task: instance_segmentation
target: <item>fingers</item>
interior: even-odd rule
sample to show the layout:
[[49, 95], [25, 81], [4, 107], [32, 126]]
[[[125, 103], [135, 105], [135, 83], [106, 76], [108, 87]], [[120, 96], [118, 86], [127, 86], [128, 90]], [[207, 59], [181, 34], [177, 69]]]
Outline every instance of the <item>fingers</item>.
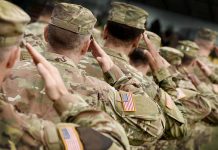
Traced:
[[26, 47], [32, 58], [36, 66], [38, 63], [41, 63], [45, 68], [51, 72], [53, 72], [54, 69], [52, 68], [54, 68], [41, 54], [36, 50], [28, 43], [27, 42]]
[[157, 57], [158, 53], [154, 46], [152, 42], [148, 39], [147, 34], [144, 33], [143, 36], [143, 38], [148, 48], [148, 51], [154, 56], [152, 57]]
[[106, 54], [94, 39], [93, 39], [90, 46], [91, 46], [93, 56], [96, 57], [100, 56], [104, 56]]
[[145, 50], [144, 49], [144, 53], [148, 60], [150, 66], [153, 71], [155, 67], [155, 61], [153, 57], [150, 52], [149, 52]]
[[39, 52], [38, 52], [28, 43], [27, 42], [26, 47], [31, 56], [33, 60], [36, 65], [40, 62], [42, 63], [45, 59], [45, 58], [40, 55]]
[[46, 88], [52, 87], [55, 83], [55, 80], [54, 82], [53, 78], [50, 73], [43, 65], [44, 64], [39, 63], [37, 66], [38, 71], [44, 80], [46, 85]]

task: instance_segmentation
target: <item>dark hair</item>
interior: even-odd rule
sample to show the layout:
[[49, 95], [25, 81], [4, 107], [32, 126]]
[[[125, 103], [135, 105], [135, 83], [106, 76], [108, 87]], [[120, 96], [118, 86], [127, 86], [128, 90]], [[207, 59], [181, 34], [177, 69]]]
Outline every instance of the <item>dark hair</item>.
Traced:
[[144, 32], [144, 30], [131, 27], [129, 27], [129, 26], [118, 23], [112, 21], [108, 21], [107, 24], [108, 33], [113, 36], [113, 37], [123, 41], [126, 42], [132, 41], [133, 40], [137, 37]]
[[134, 49], [134, 50], [129, 56], [130, 59], [133, 64], [138, 65], [144, 64], [144, 65], [148, 64], [148, 62], [147, 58], [144, 54], [143, 50], [139, 48], [138, 48]]
[[50, 24], [48, 27], [48, 42], [52, 48], [57, 49], [71, 50], [76, 48], [79, 47], [86, 36], [87, 35], [82, 35], [66, 30]]

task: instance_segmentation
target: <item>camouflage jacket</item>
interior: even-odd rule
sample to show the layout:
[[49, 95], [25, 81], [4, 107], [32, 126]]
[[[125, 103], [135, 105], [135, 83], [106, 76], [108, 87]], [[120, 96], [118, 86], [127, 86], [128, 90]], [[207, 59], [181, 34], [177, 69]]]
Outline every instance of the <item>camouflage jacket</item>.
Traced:
[[[161, 137], [163, 133], [165, 125], [165, 120], [162, 112], [158, 104], [149, 98], [146, 94], [141, 92], [135, 88], [133, 88], [133, 94], [121, 90], [118, 92], [112, 87], [105, 82], [99, 80], [93, 77], [89, 77], [84, 74], [84, 71], [79, 70], [72, 60], [64, 56], [52, 53], [45, 52], [44, 55], [47, 60], [56, 66], [61, 74], [66, 86], [71, 93], [80, 94], [85, 101], [93, 108], [97, 110], [102, 110], [109, 114], [112, 118], [120, 123], [124, 128], [131, 144], [134, 145], [151, 144]], [[13, 71], [11, 76], [6, 81], [3, 87], [7, 97], [7, 101], [15, 105], [18, 110], [26, 114], [33, 113], [41, 118], [50, 120], [54, 122], [60, 122], [60, 118], [56, 111], [52, 108], [52, 103], [46, 96], [44, 90], [44, 83], [37, 71], [33, 63], [27, 60], [19, 62]], [[134, 101], [135, 109], [134, 111], [130, 111], [124, 110], [123, 101], [123, 96], [129, 93], [132, 97], [131, 101]], [[124, 77], [116, 84], [120, 83], [123, 88], [127, 86], [132, 87], [128, 78]], [[128, 84], [123, 82], [128, 82]]]
[[[52, 150], [73, 149], [77, 147], [79, 149], [107, 149], [111, 150], [124, 149], [129, 149], [128, 141], [124, 130], [115, 120], [110, 117], [105, 113], [94, 109], [89, 106], [79, 95], [75, 94], [73, 95], [69, 94], [62, 97], [53, 104], [55, 110], [60, 114], [62, 123], [58, 123], [56, 124], [50, 121], [39, 118], [34, 114], [27, 114], [17, 113], [22, 120], [23, 123], [20, 128], [14, 127], [13, 122], [9, 124], [5, 122], [1, 121], [0, 138], [0, 149], [16, 149], [20, 150], [29, 149], [47, 149]], [[5, 94], [0, 93], [0, 100], [5, 101]], [[67, 139], [73, 141], [74, 145], [68, 145]], [[68, 139], [65, 138], [66, 135], [69, 135]], [[94, 144], [96, 141], [98, 141], [98, 145]], [[7, 120], [10, 122], [13, 120]]]
[[[129, 60], [127, 56], [121, 53], [115, 52], [114, 51], [107, 48], [104, 48], [104, 49], [108, 55], [112, 58], [113, 62], [120, 68], [125, 75], [130, 77], [132, 78], [131, 82], [133, 83], [133, 86], [141, 87], [142, 92], [147, 94], [160, 105], [165, 115], [166, 123], [165, 136], [163, 137], [168, 138], [180, 138], [186, 135], [186, 120], [181, 112], [178, 108], [178, 107], [182, 108], [181, 104], [177, 101], [172, 101], [172, 100], [168, 93], [167, 93], [162, 89], [157, 86], [155, 82], [153, 82], [150, 78], [146, 76], [142, 77], [138, 72], [136, 69], [129, 65]], [[86, 71], [88, 75], [94, 76], [102, 80], [104, 76], [97, 62], [93, 57], [91, 54], [88, 54], [79, 64], [78, 66], [82, 69]], [[166, 73], [168, 72], [165, 70], [160, 70], [160, 71], [156, 73], [156, 77], [159, 81], [159, 85], [163, 87], [167, 90], [168, 90], [170, 94], [174, 93], [173, 95], [177, 96], [176, 95], [172, 86], [174, 84], [170, 79], [170, 75]], [[128, 91], [129, 89], [127, 88], [125, 89], [122, 90]], [[119, 86], [115, 88], [119, 89]]]
[[203, 90], [208, 87], [202, 83], [199, 86], [195, 87], [191, 81], [189, 79], [183, 67], [182, 66], [174, 67], [172, 65], [170, 69], [173, 75], [173, 79], [177, 86], [178, 94], [178, 96], [185, 109], [185, 112], [189, 123], [191, 123], [191, 124], [199, 121], [203, 119], [210, 114], [211, 110], [211, 106], [209, 102], [210, 101], [214, 100], [214, 99], [216, 96], [212, 93], [208, 93], [207, 90]]
[[[193, 68], [194, 73], [197, 75], [200, 80], [201, 81], [202, 81], [208, 84], [215, 83], [216, 83], [216, 76], [212, 75], [214, 76], [209, 77], [205, 76], [205, 75], [197, 65], [194, 65]], [[199, 56], [198, 59], [199, 60], [201, 61], [209, 67], [214, 73], [215, 74], [217, 74], [218, 72], [218, 66], [212, 63], [209, 59], [209, 57], [207, 57]]]
[[214, 78], [213, 75], [209, 78], [205, 76], [198, 66], [195, 65], [188, 68], [188, 71], [193, 72], [194, 70], [195, 75], [199, 78], [202, 83], [201, 91], [205, 91], [203, 92], [209, 97], [208, 102], [210, 103], [211, 107], [211, 113], [203, 120], [206, 121], [208, 123], [216, 125], [218, 123], [218, 119], [217, 115], [218, 111], [218, 96], [217, 98], [218, 90], [218, 86], [217, 84], [213, 84], [210, 80], [210, 78]]

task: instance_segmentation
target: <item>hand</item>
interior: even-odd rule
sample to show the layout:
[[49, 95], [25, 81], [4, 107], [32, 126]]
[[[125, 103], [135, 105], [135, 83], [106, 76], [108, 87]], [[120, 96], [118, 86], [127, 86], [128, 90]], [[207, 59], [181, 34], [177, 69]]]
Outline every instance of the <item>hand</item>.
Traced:
[[201, 83], [197, 76], [193, 74], [188, 74], [188, 77], [191, 81], [196, 87]]
[[94, 39], [93, 39], [90, 45], [90, 47], [92, 50], [92, 54], [94, 57], [98, 62], [101, 67], [103, 72], [106, 72], [110, 70], [114, 65], [114, 64], [110, 57], [106, 54], [104, 50], [102, 50], [102, 49]]
[[210, 76], [212, 74], [212, 70], [205, 64], [199, 60], [196, 61], [196, 62], [199, 67], [206, 76]]
[[150, 67], [153, 72], [160, 70], [162, 68], [166, 68], [170, 66], [170, 64], [161, 56], [160, 55], [157, 50], [156, 50], [154, 46], [148, 38], [146, 34], [143, 34], [143, 38], [148, 48], [148, 51], [145, 50], [144, 53], [148, 59]]
[[30, 54], [40, 74], [45, 81], [45, 85], [46, 93], [51, 100], [55, 101], [59, 99], [64, 95], [68, 94], [68, 92], [67, 88], [66, 88], [58, 70], [52, 65], [38, 52], [29, 44], [26, 44], [26, 47]]

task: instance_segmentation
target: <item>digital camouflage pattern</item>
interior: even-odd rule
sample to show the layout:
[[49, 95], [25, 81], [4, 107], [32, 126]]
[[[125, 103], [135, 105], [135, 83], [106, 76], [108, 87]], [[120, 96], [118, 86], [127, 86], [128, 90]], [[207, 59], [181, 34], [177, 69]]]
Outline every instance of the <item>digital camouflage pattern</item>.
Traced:
[[6, 47], [14, 45], [19, 44], [21, 38], [27, 24], [30, 20], [30, 17], [22, 10], [17, 6], [7, 1], [3, 0], [1, 0], [0, 3], [0, 27], [1, 25], [0, 32], [0, 47]]
[[111, 10], [109, 12], [108, 21], [116, 22], [117, 23], [124, 24], [131, 27], [139, 29], [145, 29], [145, 23], [147, 19], [148, 15], [148, 14], [144, 9], [137, 7], [136, 6], [125, 3], [119, 2], [114, 2], [113, 1]]
[[188, 77], [188, 73], [186, 68], [181, 65], [181, 60], [180, 63], [171, 63], [174, 62], [178, 62], [178, 58], [180, 58], [180, 60], [185, 55], [176, 49], [168, 47], [161, 47], [160, 51], [162, 55], [166, 60], [170, 60], [170, 62], [172, 65], [170, 68], [171, 74], [173, 74], [173, 80], [176, 84], [179, 89], [178, 95], [181, 97], [180, 102], [184, 105], [186, 114], [188, 121], [189, 125], [199, 121], [203, 119], [210, 114], [211, 110], [211, 106], [209, 102], [212, 101], [216, 100], [216, 97], [213, 92], [206, 90], [208, 87], [203, 83], [202, 83], [196, 87], [190, 80]]
[[179, 50], [185, 55], [190, 57], [195, 58], [197, 57], [197, 53], [199, 49], [199, 46], [194, 42], [186, 40], [182, 41], [179, 41], [179, 43], [177, 47], [178, 51]]
[[73, 4], [64, 3], [60, 3], [56, 5], [52, 13], [50, 25], [51, 24], [60, 28], [80, 34], [84, 35], [91, 34], [93, 30], [95, 24], [97, 20], [96, 19], [90, 10], [79, 5]]
[[[83, 143], [83, 149], [92, 149], [96, 147], [91, 141], [98, 140], [99, 144], [98, 146], [104, 149], [114, 150], [121, 149], [129, 149], [128, 142], [126, 137], [125, 132], [121, 126], [114, 120], [105, 113], [94, 109], [89, 106], [79, 95], [75, 94], [73, 95], [68, 95], [64, 96], [56, 103], [54, 105], [55, 108], [61, 116], [61, 123], [54, 123], [50, 121], [37, 118], [36, 114], [18, 114], [23, 120], [25, 122], [22, 126], [23, 130], [14, 127], [12, 122], [10, 125], [4, 122], [0, 122], [1, 126], [1, 130], [0, 131], [1, 135], [8, 135], [6, 136], [0, 136], [1, 141], [0, 148], [2, 149], [6, 148], [7, 149], [12, 147], [10, 146], [15, 146], [19, 150], [41, 149], [58, 150], [64, 149], [63, 141], [60, 137], [58, 130], [63, 127], [67, 127], [74, 128], [76, 133], [80, 136], [77, 140]], [[1, 101], [7, 101], [3, 93], [1, 93]], [[90, 139], [88, 141], [83, 137], [87, 137]], [[95, 132], [98, 131], [99, 133]]]
[[160, 55], [164, 58], [172, 65], [180, 65], [182, 61], [182, 59], [184, 56], [184, 54], [178, 50], [174, 48], [168, 47], [161, 47], [160, 50]]
[[[27, 29], [25, 30], [24, 37], [23, 37], [26, 42], [32, 45], [35, 49], [41, 53], [42, 52], [43, 52], [46, 47], [46, 43], [44, 37], [44, 28], [48, 25], [47, 23], [39, 22], [35, 22], [33, 23], [32, 23], [28, 25], [27, 24]], [[21, 55], [20, 60], [31, 59], [31, 58], [24, 45], [21, 44]]]
[[[27, 105], [21, 105], [22, 109], [17, 109], [16, 114], [22, 121], [18, 123], [18, 119], [14, 120], [11, 119], [9, 114], [8, 120], [5, 119], [0, 121], [1, 128], [0, 131], [0, 149], [16, 149], [20, 150], [37, 149], [50, 149], [55, 150], [64, 149], [63, 142], [57, 132], [62, 126], [75, 128], [75, 132], [77, 132], [79, 136], [78, 140], [82, 141], [84, 149], [96, 149], [93, 143], [94, 139], [98, 144], [98, 148], [103, 149], [129, 149], [128, 140], [122, 127], [113, 119], [105, 113], [98, 110], [95, 110], [91, 107], [79, 96], [74, 94], [75, 95], [66, 95], [54, 103], [54, 112], [59, 113], [59, 124], [53, 123], [42, 119], [43, 117], [39, 115], [40, 119], [37, 118], [38, 112], [34, 113], [35, 112], [23, 114], [25, 108], [35, 109], [36, 107], [27, 104], [25, 100], [34, 101], [33, 97], [26, 97], [23, 102]], [[5, 47], [13, 45], [18, 45], [22, 36], [25, 26], [30, 19], [28, 15], [16, 6], [6, 1], [1, 0], [0, 3], [0, 8], [1, 36], [0, 47]], [[0, 97], [1, 107], [8, 99], [2, 89], [2, 84], [0, 87]], [[41, 89], [44, 86], [43, 81], [39, 81], [42, 84]], [[93, 140], [88, 141], [84, 138], [86, 137]], [[70, 123], [60, 124], [61, 121]], [[44, 104], [43, 99], [39, 104]], [[22, 102], [18, 95], [14, 100], [18, 98]], [[8, 101], [14, 102], [13, 98]], [[1, 110], [1, 115], [5, 114]], [[84, 126], [79, 128], [78, 125]], [[53, 107], [51, 103], [51, 107]]]
[[[78, 93], [90, 106], [96, 110], [102, 110], [108, 113], [112, 118], [120, 123], [124, 128], [131, 144], [136, 145], [149, 144], [153, 143], [162, 136], [165, 125], [165, 121], [162, 112], [157, 104], [144, 93], [141, 90], [140, 86], [133, 86], [134, 82], [125, 76], [121, 81], [119, 86], [121, 90], [118, 92], [113, 88], [107, 84], [95, 78], [86, 76], [83, 71], [79, 70], [71, 60], [64, 56], [52, 53], [48, 53], [44, 53], [45, 58], [57, 67], [66, 85], [71, 93]], [[9, 79], [5, 83], [3, 87], [7, 97], [7, 101], [15, 105], [18, 110], [27, 114], [32, 113], [37, 114], [40, 118], [50, 120], [53, 122], [60, 122], [60, 118], [56, 111], [53, 108], [52, 103], [45, 94], [44, 83], [33, 64], [28, 61], [23, 61], [18, 63]], [[135, 102], [136, 110], [135, 112], [124, 112], [121, 101], [120, 94], [125, 93], [126, 88], [134, 93], [133, 98]], [[29, 101], [29, 97], [31, 97], [31, 101]]]
[[[134, 80], [132, 81], [133, 85], [137, 86], [142, 88], [142, 93], [147, 93], [149, 97], [157, 102], [161, 107], [165, 115], [166, 120], [166, 124], [165, 137], [168, 138], [180, 138], [186, 135], [186, 122], [183, 116], [183, 115], [178, 108], [178, 107], [182, 108], [182, 107], [179, 102], [175, 100], [174, 103], [172, 100], [170, 96], [163, 90], [157, 86], [155, 82], [153, 82], [150, 78], [146, 76], [144, 77], [139, 74], [137, 70], [132, 67], [129, 63], [129, 59], [126, 55], [107, 48], [104, 48], [105, 52], [110, 56], [113, 61], [122, 71], [125, 75], [133, 78]], [[78, 66], [87, 72], [88, 75], [97, 77], [98, 78], [103, 80], [104, 76], [100, 69], [99, 65], [98, 64], [91, 54], [88, 54], [79, 64]], [[163, 88], [165, 86], [167, 90], [172, 92], [173, 93], [171, 89], [167, 83], [171, 81], [172, 80], [168, 80], [169, 74], [164, 74], [164, 71], [160, 71], [158, 75], [158, 79], [161, 79]], [[176, 96], [177, 91], [174, 95]], [[138, 84], [133, 84], [136, 83]]]

